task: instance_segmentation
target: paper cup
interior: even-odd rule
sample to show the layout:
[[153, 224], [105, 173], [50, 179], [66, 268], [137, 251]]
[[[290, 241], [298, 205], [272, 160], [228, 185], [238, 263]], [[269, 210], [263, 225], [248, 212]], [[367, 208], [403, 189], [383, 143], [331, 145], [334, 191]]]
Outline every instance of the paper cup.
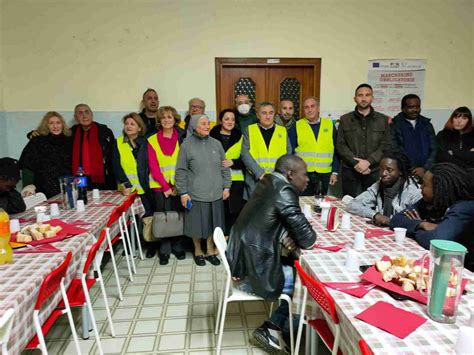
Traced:
[[76, 203], [77, 203], [77, 207], [76, 208], [77, 212], [83, 212], [85, 211], [85, 207], [84, 202], [83, 200], [77, 200]]
[[50, 213], [51, 217], [56, 217], [60, 215], [59, 208], [58, 204], [56, 203], [52, 203], [50, 206]]
[[321, 202], [320, 206], [322, 210], [321, 211], [321, 221], [326, 222], [327, 222], [329, 211], [329, 210], [331, 206], [329, 202]]
[[36, 223], [42, 223], [44, 220], [45, 213], [41, 212], [40, 212], [36, 214]]
[[353, 247], [357, 250], [364, 250], [365, 248], [365, 234], [362, 232], [356, 232], [355, 235]]
[[20, 224], [19, 219], [11, 219], [10, 222], [10, 233], [15, 233], [19, 231], [20, 231]]
[[304, 204], [303, 209], [303, 213], [307, 219], [310, 219], [312, 216], [311, 210], [311, 206], [307, 204]]
[[350, 229], [351, 227], [351, 217], [349, 213], [344, 213], [342, 217], [341, 226], [342, 229]]
[[404, 241], [406, 237], [406, 231], [408, 231], [404, 228], [394, 228], [395, 237], [395, 242], [399, 244], [402, 244]]
[[100, 193], [98, 189], [93, 189], [92, 194], [92, 198], [95, 199], [99, 199], [100, 197]]
[[360, 266], [359, 256], [357, 251], [355, 250], [348, 250], [345, 264], [345, 268], [350, 271], [358, 271]]

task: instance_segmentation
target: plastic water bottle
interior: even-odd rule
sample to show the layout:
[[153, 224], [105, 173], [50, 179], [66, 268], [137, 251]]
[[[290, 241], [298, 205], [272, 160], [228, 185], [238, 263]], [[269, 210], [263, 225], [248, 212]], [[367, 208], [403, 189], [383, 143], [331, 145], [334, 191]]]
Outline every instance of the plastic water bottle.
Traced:
[[88, 180], [86, 175], [85, 175], [82, 167], [79, 167], [77, 172], [76, 175], [75, 180], [77, 188], [78, 196], [78, 200], [83, 200], [85, 205], [87, 205], [87, 194]]
[[13, 254], [12, 249], [9, 243], [10, 241], [10, 229], [9, 216], [4, 210], [0, 208], [0, 265], [12, 262], [13, 258]]

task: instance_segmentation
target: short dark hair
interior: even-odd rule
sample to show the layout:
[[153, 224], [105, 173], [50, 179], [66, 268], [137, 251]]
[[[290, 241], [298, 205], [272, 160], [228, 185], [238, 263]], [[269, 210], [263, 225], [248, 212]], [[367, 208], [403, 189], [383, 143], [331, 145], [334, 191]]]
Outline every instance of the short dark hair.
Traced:
[[373, 88], [371, 87], [372, 86], [366, 83], [361, 83], [363, 84], [358, 85], [356, 89], [355, 90], [355, 94], [357, 94], [357, 91], [362, 88], [367, 88], [371, 90], [372, 92], [373, 90]]
[[220, 123], [221, 121], [222, 123], [222, 120], [225, 114], [230, 112], [234, 114], [234, 118], [236, 115], [236, 113], [234, 109], [226, 108], [228, 109], [225, 109], [220, 112], [218, 118]]
[[298, 165], [300, 164], [304, 164], [304, 163], [303, 159], [296, 155], [288, 154], [284, 154], [286, 155], [281, 156], [276, 162], [274, 171], [279, 173], [284, 174], [291, 170], [295, 170]]
[[418, 99], [420, 102], [421, 104], [421, 100], [419, 96], [415, 94], [408, 94], [404, 96], [401, 101], [401, 107], [402, 109], [406, 107], [407, 105], [407, 101], [411, 99]]

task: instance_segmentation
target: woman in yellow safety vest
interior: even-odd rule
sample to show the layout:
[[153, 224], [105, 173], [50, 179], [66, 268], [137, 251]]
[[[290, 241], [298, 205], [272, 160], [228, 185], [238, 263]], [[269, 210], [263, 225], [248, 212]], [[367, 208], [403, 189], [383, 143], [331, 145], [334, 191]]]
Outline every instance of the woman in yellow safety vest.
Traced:
[[128, 195], [136, 190], [146, 211], [142, 218], [144, 227], [144, 236], [148, 228], [150, 231], [153, 212], [151, 192], [149, 188], [148, 167], [148, 144], [145, 137], [146, 131], [146, 127], [141, 117], [135, 113], [131, 113], [123, 116], [123, 135], [117, 138], [113, 150], [112, 159], [115, 176], [124, 194]]
[[244, 174], [243, 170], [244, 166], [240, 158], [242, 143], [242, 134], [240, 130], [236, 128], [235, 121], [235, 112], [231, 109], [225, 109], [219, 113], [219, 124], [211, 129], [210, 136], [221, 142], [227, 158], [222, 162], [222, 166], [231, 169], [232, 184], [230, 190], [230, 198], [224, 201], [225, 217], [225, 235], [229, 235], [231, 228], [238, 216], [243, 206]]
[[[157, 114], [157, 126], [158, 132], [148, 138], [148, 148], [150, 179], [150, 187], [153, 193], [154, 208], [155, 212], [171, 211], [180, 211], [180, 201], [176, 194], [175, 181], [175, 168], [179, 150], [179, 146], [184, 136], [184, 130], [179, 128], [180, 116], [174, 107], [168, 106], [159, 107]], [[160, 265], [164, 265], [168, 264], [170, 255], [172, 251], [176, 255], [177, 259], [181, 260], [185, 258], [185, 253], [178, 237], [172, 238], [164, 238], [159, 240], [159, 246], [154, 238], [147, 243], [147, 258], [152, 258], [159, 247], [159, 253]]]

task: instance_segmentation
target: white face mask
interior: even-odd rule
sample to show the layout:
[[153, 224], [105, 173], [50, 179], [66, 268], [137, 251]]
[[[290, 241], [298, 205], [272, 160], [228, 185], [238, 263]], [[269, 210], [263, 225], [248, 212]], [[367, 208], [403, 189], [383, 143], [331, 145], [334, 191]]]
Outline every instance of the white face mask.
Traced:
[[248, 104], [242, 104], [237, 107], [238, 112], [244, 115], [248, 114], [250, 110], [251, 106]]

